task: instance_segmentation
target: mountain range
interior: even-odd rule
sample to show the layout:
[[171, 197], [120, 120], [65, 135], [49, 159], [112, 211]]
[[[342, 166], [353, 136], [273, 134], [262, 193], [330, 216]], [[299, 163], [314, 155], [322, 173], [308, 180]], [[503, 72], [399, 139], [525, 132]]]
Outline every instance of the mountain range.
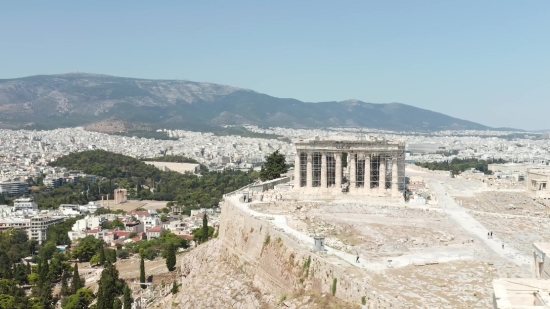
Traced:
[[209, 83], [175, 80], [158, 80], [127, 78], [85, 73], [71, 73], [55, 75], [42, 75], [13, 79], [0, 79], [0, 125], [5, 128], [23, 128], [46, 129], [81, 126], [108, 121], [121, 121], [142, 127], [157, 128], [177, 128], [197, 130], [207, 130], [215, 126], [252, 124], [266, 127], [271, 126], [301, 128], [340, 127], [363, 127], [405, 131], [461, 130], [466, 129], [485, 130], [490, 128], [480, 124], [400, 103], [375, 104], [356, 100], [310, 103], [288, 98], [278, 98], [246, 89]]

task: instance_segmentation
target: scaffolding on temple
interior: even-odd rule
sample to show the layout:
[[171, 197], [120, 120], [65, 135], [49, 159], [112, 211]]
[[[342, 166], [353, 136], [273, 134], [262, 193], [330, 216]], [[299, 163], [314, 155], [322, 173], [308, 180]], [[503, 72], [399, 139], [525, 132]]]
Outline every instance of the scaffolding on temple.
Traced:
[[[392, 192], [392, 196], [396, 196], [397, 191], [404, 192], [406, 188], [405, 165], [405, 142], [398, 140], [388, 140], [372, 136], [368, 137], [345, 138], [347, 137], [323, 138], [318, 137], [304, 140], [294, 140], [299, 154], [300, 169], [299, 173], [300, 181], [300, 187], [319, 187], [333, 188], [336, 183], [353, 188], [377, 188], [380, 190], [356, 191], [360, 192], [371, 192], [375, 195], [381, 194], [382, 190]], [[310, 171], [307, 170], [307, 160], [309, 154], [310, 163]], [[337, 166], [343, 170], [336, 171]], [[340, 161], [336, 162], [337, 155]], [[353, 167], [348, 164], [354, 163]], [[337, 176], [342, 178], [336, 180]]]
[[314, 152], [312, 157], [313, 161], [312, 170], [313, 171], [312, 176], [312, 186], [315, 187], [320, 187], [321, 185], [321, 166], [322, 156], [320, 152]]
[[378, 187], [379, 183], [379, 176], [380, 160], [380, 156], [371, 156], [370, 183], [370, 188], [374, 188]]
[[336, 168], [335, 163], [335, 158], [331, 155], [327, 155], [326, 159], [327, 171], [327, 183], [328, 187], [335, 185]]
[[301, 153], [300, 156], [300, 167], [299, 165], [300, 171], [300, 187], [305, 187], [307, 184], [307, 154], [305, 153]]
[[365, 164], [365, 160], [363, 160], [359, 159], [359, 156], [357, 156], [356, 163], [356, 187], [364, 187], [364, 182]]

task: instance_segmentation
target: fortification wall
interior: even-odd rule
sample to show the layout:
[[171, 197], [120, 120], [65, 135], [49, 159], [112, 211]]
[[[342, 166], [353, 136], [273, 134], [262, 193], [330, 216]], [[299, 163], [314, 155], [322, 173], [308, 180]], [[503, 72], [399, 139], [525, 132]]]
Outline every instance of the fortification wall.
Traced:
[[[218, 240], [222, 242], [220, 254], [226, 262], [239, 269], [251, 277], [253, 283], [260, 291], [289, 296], [304, 290], [309, 290], [320, 293], [332, 294], [333, 281], [337, 279], [335, 296], [342, 299], [360, 304], [363, 296], [367, 304], [363, 308], [375, 309], [382, 308], [401, 308], [405, 307], [393, 298], [377, 292], [370, 285], [371, 280], [367, 273], [352, 267], [355, 274], [351, 274], [349, 270], [330, 261], [331, 257], [322, 256], [314, 253], [304, 245], [298, 243], [292, 238], [280, 231], [266, 218], [255, 218], [226, 199], [222, 205], [222, 210]], [[347, 263], [340, 260], [341, 265]]]

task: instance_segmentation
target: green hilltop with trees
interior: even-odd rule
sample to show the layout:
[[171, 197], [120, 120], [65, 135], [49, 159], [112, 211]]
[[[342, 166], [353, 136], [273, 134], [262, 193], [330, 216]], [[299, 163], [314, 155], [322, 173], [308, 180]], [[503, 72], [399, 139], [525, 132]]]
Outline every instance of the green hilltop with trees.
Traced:
[[[56, 208], [63, 203], [72, 203], [85, 204], [89, 201], [98, 200], [113, 192], [117, 188], [123, 188], [128, 189], [130, 198], [174, 201], [175, 205], [185, 205], [184, 213], [189, 213], [191, 209], [216, 206], [224, 194], [235, 190], [251, 183], [259, 177], [259, 173], [250, 171], [246, 172], [238, 171], [210, 172], [203, 166], [200, 171], [200, 176], [189, 173], [184, 174], [171, 171], [162, 171], [137, 159], [125, 155], [99, 150], [93, 150], [74, 153], [59, 158], [51, 165], [76, 170], [81, 170], [86, 173], [96, 175], [101, 179], [92, 184], [82, 180], [75, 184], [67, 184], [53, 190], [46, 189], [34, 194], [35, 199], [41, 208]], [[168, 160], [181, 161], [185, 158], [168, 156]]]
[[440, 170], [449, 171], [456, 175], [460, 174], [460, 173], [473, 168], [477, 170], [486, 174], [490, 174], [488, 167], [489, 164], [496, 163], [505, 163], [507, 162], [501, 159], [487, 161], [489, 160], [469, 159], [462, 159], [454, 158], [450, 161], [440, 162], [418, 162], [414, 164], [432, 170]]

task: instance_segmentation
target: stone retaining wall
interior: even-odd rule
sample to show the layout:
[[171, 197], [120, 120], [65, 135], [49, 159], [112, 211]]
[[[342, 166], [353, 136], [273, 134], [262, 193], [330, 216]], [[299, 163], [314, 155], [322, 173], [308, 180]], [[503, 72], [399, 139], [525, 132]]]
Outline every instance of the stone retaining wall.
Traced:
[[344, 267], [336, 265], [348, 263], [341, 260], [337, 263], [327, 260], [335, 258], [315, 254], [308, 248], [292, 239], [272, 225], [268, 219], [262, 218], [255, 218], [234, 205], [227, 198], [223, 203], [220, 221], [219, 239], [223, 242], [221, 254], [227, 262], [240, 269], [253, 279], [254, 284], [259, 290], [282, 295], [292, 295], [302, 290], [312, 290], [319, 293], [331, 294], [331, 287], [335, 278], [337, 281], [335, 297], [360, 304], [363, 295], [368, 303], [364, 308], [403, 308], [404, 306], [391, 297], [382, 294], [372, 289], [368, 275], [358, 268], [356, 276], [346, 273]]

